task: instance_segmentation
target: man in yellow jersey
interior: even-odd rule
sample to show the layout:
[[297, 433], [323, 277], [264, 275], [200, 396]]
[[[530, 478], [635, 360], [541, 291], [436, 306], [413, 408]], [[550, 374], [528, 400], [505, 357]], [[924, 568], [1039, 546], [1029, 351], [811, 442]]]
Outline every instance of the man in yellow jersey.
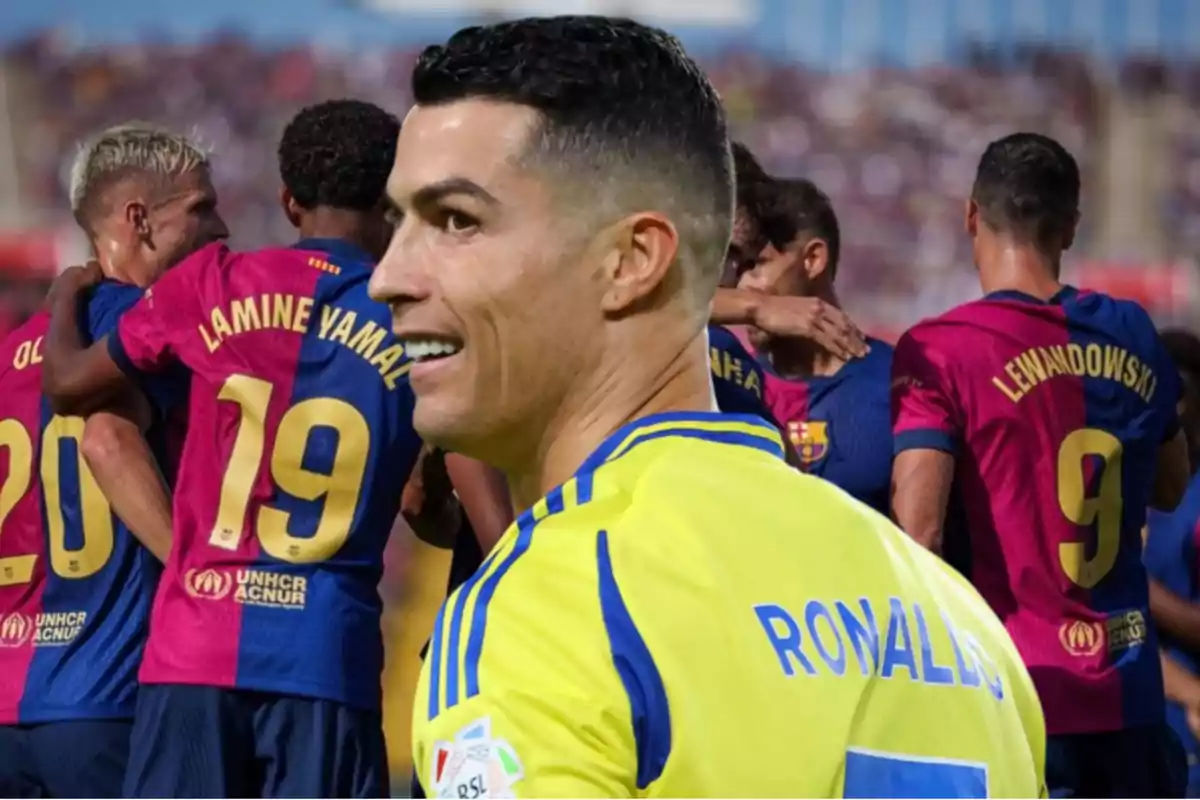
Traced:
[[756, 416], [719, 415], [714, 409], [704, 330], [730, 233], [732, 186], [725, 116], [715, 91], [672, 36], [632, 22], [598, 17], [557, 17], [470, 28], [423, 52], [412, 76], [416, 105], [404, 124], [388, 192], [404, 218], [373, 281], [373, 295], [392, 304], [395, 330], [412, 358], [416, 426], [431, 443], [489, 462], [506, 472], [520, 516], [484, 564], [442, 607], [417, 692], [414, 726], [415, 760], [425, 791], [437, 797], [566, 796], [1033, 796], [1042, 786], [1044, 723], [1030, 680], [1003, 628], [970, 586], [876, 513], [829, 484], [787, 468], [777, 432]]

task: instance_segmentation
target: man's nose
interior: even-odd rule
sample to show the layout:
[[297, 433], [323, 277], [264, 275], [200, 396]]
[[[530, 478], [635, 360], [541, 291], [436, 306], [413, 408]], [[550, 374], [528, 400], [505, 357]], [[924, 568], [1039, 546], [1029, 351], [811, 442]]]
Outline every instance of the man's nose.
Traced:
[[368, 286], [369, 294], [375, 300], [388, 303], [396, 309], [402, 306], [420, 302], [428, 298], [431, 293], [429, 272], [424, 268], [424, 260], [418, 252], [420, 248], [407, 246], [398, 229], [389, 246], [375, 269]]

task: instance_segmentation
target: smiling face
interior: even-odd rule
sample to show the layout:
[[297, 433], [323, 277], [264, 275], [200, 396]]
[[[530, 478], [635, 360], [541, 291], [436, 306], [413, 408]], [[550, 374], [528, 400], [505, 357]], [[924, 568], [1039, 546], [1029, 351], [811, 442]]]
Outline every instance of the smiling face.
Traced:
[[502, 462], [509, 458], [495, 450], [515, 439], [507, 433], [552, 417], [577, 374], [585, 373], [603, 335], [603, 283], [596, 258], [585, 252], [589, 239], [572, 235], [571, 213], [552, 189], [546, 173], [522, 161], [540, 118], [531, 108], [508, 103], [469, 99], [412, 109], [402, 128], [387, 195], [405, 215], [372, 279], [371, 295], [391, 304], [394, 330], [417, 363], [410, 374], [417, 401], [413, 423], [422, 437], [433, 444]]

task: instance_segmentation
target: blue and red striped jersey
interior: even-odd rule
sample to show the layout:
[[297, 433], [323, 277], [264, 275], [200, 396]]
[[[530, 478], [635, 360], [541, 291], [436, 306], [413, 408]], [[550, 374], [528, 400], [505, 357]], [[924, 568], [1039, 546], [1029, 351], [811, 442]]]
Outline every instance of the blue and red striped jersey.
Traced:
[[385, 545], [398, 512], [401, 493], [421, 445], [412, 425], [414, 399], [406, 376], [412, 365], [391, 333], [389, 309], [366, 295], [373, 262], [353, 245], [335, 240], [305, 240], [292, 247], [236, 254], [220, 243], [203, 248], [169, 272], [124, 316], [109, 343], [110, 354], [129, 375], [154, 374], [177, 362], [191, 371], [190, 416], [174, 499], [174, 545], [156, 596], [141, 681], [231, 687], [327, 699], [366, 709], [379, 708], [383, 659], [379, 585]]
[[885, 342], [869, 337], [870, 351], [866, 356], [846, 362], [835, 374], [801, 379], [784, 379], [768, 369], [766, 373], [766, 403], [796, 451], [803, 470], [833, 483], [858, 499], [885, 514], [889, 512], [892, 448], [880, 444], [891, 442], [889, 394], [893, 348]]
[[[39, 313], [0, 344], [0, 393], [5, 397], [0, 432], [0, 558], [0, 724], [131, 717], [153, 593], [159, 574], [158, 564], [112, 512], [78, 450], [85, 420], [53, 415], [40, 393], [41, 347], [49, 320]], [[146, 387], [156, 418], [147, 436], [166, 475], [173, 473], [167, 445], [167, 417], [186, 397], [186, 385], [170, 374]], [[96, 339], [114, 328], [120, 315], [142, 295], [138, 288], [107, 281], [97, 286], [88, 303], [85, 335]]]
[[732, 331], [720, 325], [710, 324], [708, 330], [710, 365], [717, 408], [724, 413], [749, 414], [770, 419], [764, 400], [764, 374], [761, 367]]
[[[1165, 513], [1152, 510], [1148, 513], [1148, 533], [1143, 554], [1143, 560], [1150, 576], [1178, 595], [1194, 602], [1200, 602], [1200, 483], [1200, 474], [1192, 479], [1185, 497], [1173, 513]], [[1166, 712], [1168, 721], [1185, 746], [1190, 759], [1200, 755], [1200, 745], [1187, 722], [1187, 709], [1174, 702], [1168, 702]], [[1200, 653], [1188, 647], [1165, 632], [1161, 632], [1163, 648], [1173, 657], [1194, 674], [1200, 674]]]
[[1147, 578], [1141, 560], [1141, 532], [1152, 490], [1160, 444], [1176, 433], [1180, 379], [1147, 313], [1135, 303], [1066, 287], [1047, 303], [1017, 292], [997, 292], [917, 325], [901, 338], [894, 357], [892, 399], [896, 451], [927, 447], [955, 453], [955, 484], [963, 502], [967, 541], [943, 545], [1003, 620], [1026, 661], [1043, 702], [1049, 734], [1110, 731], [1162, 720], [1163, 686], [1153, 627], [1149, 623]]

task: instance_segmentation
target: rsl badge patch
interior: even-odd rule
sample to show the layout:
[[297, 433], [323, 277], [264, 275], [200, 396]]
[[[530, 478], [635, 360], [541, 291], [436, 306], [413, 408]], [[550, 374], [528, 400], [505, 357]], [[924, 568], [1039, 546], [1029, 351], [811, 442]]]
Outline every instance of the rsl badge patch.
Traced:
[[430, 792], [433, 797], [472, 800], [476, 798], [514, 798], [513, 787], [523, 776], [523, 767], [514, 749], [505, 740], [492, 737], [490, 718], [485, 717], [469, 723], [456, 733], [452, 742], [438, 741], [432, 752]]
[[805, 465], [811, 465], [820, 461], [828, 454], [830, 443], [827, 421], [793, 420], [788, 422], [787, 429], [789, 439], [795, 449], [800, 460]]

